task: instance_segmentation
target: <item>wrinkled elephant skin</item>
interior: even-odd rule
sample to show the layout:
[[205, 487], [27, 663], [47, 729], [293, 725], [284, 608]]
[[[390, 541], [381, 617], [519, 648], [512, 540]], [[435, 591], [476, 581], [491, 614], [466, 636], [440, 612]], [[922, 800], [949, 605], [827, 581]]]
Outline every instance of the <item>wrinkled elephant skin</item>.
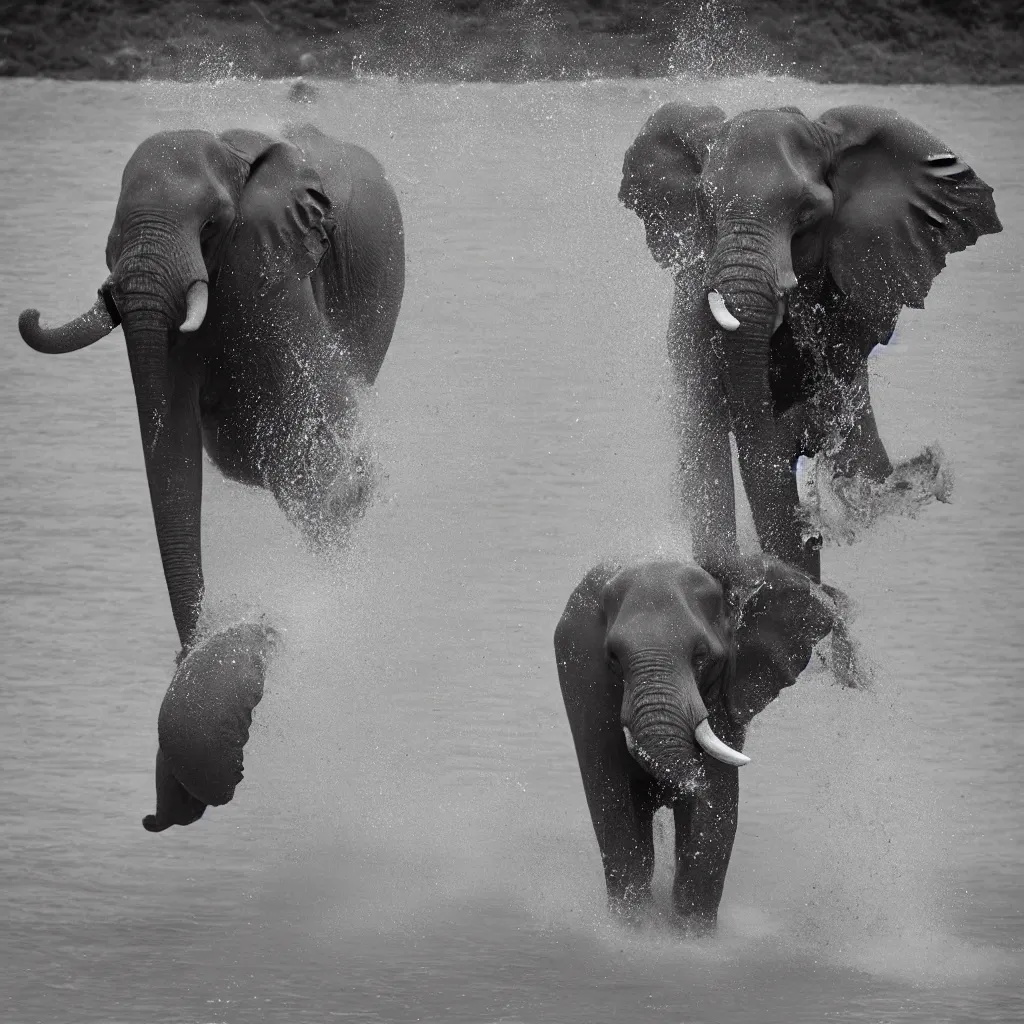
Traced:
[[834, 108], [813, 121], [794, 108], [746, 111], [729, 120], [719, 108], [672, 101], [653, 113], [625, 155], [619, 199], [642, 219], [654, 259], [675, 273], [676, 287], [668, 334], [669, 352], [679, 390], [680, 468], [685, 508], [699, 561], [720, 547], [736, 548], [735, 495], [729, 434], [735, 435], [741, 475], [762, 550], [820, 577], [819, 537], [803, 538], [795, 474], [799, 456], [823, 455], [837, 474], [887, 483], [894, 469], [877, 430], [868, 387], [867, 357], [875, 346], [888, 343], [902, 307], [920, 307], [948, 255], [965, 249], [985, 234], [1001, 231], [990, 188], [938, 138], [892, 111], [860, 106]]
[[203, 452], [231, 480], [269, 489], [287, 514], [316, 547], [341, 540], [367, 499], [365, 455], [356, 439], [359, 391], [374, 382], [390, 343], [403, 294], [405, 265], [402, 219], [396, 196], [377, 161], [366, 151], [304, 125], [277, 138], [251, 130], [162, 132], [143, 141], [127, 163], [105, 255], [110, 273], [92, 309], [59, 327], [41, 327], [35, 309], [24, 312], [18, 323], [26, 343], [43, 353], [73, 352], [123, 325], [135, 391], [156, 531], [172, 611], [183, 651], [194, 644], [204, 591], [200, 534]]
[[628, 922], [641, 921], [650, 908], [654, 861], [653, 816], [660, 806], [671, 805], [675, 819], [676, 870], [673, 891], [674, 921], [684, 930], [698, 935], [715, 927], [737, 823], [739, 765], [750, 759], [741, 754], [747, 724], [805, 669], [815, 643], [833, 629], [838, 611], [831, 597], [802, 572], [778, 560], [725, 555], [703, 568], [672, 561], [645, 562], [627, 566], [600, 565], [587, 574], [571, 596], [555, 632], [555, 652], [561, 689], [603, 865], [610, 911]]

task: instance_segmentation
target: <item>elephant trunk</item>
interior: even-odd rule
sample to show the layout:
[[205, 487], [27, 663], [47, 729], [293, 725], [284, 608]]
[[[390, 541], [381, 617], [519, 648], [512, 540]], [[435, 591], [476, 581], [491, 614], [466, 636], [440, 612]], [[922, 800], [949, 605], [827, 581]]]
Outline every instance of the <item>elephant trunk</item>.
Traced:
[[767, 552], [802, 567], [810, 556], [803, 549], [793, 515], [798, 500], [790, 466], [798, 443], [775, 418], [770, 379], [772, 335], [782, 321], [786, 293], [796, 285], [790, 254], [790, 240], [771, 229], [748, 225], [727, 231], [713, 254], [709, 265], [708, 288], [710, 309], [724, 332], [720, 347], [720, 362], [727, 406], [736, 439], [741, 471], [761, 546]]
[[784, 312], [785, 296], [798, 285], [792, 262], [791, 239], [787, 233], [764, 225], [754, 220], [738, 220], [720, 226], [720, 241], [711, 257], [708, 278], [708, 305], [718, 325], [730, 333], [745, 330], [761, 336], [770, 336], [778, 326]]
[[186, 333], [197, 330], [205, 317], [208, 298], [208, 276], [198, 237], [183, 229], [170, 218], [150, 211], [128, 214], [120, 225], [122, 244], [112, 276], [115, 294], [123, 317], [129, 312], [159, 314]]
[[136, 395], [146, 468], [159, 548], [173, 615], [183, 650], [193, 646], [203, 594], [201, 542], [202, 443], [197, 381], [180, 352], [186, 332], [198, 329], [205, 317], [208, 292], [207, 275], [199, 243], [170, 221], [151, 215], [125, 219], [121, 232], [123, 243], [113, 272], [113, 289], [121, 314]]
[[701, 770], [698, 748], [726, 763], [738, 766], [749, 762], [749, 758], [730, 748], [715, 736], [707, 720], [708, 715], [694, 678], [688, 673], [660, 671], [634, 667], [626, 672], [621, 720], [629, 752], [656, 780], [679, 796], [692, 791], [696, 786]]
[[778, 313], [778, 300], [774, 292], [774, 263], [764, 251], [737, 244], [731, 247], [720, 247], [712, 261], [709, 277], [709, 305], [715, 318], [727, 333], [723, 339], [721, 348], [729, 409], [738, 438], [745, 431], [759, 429], [760, 424], [772, 418], [769, 382], [770, 340]]
[[165, 217], [148, 213], [127, 216], [121, 226], [122, 245], [111, 277], [113, 293], [123, 319], [129, 354], [146, 367], [142, 379], [135, 382], [140, 400], [144, 394], [161, 410], [165, 408], [168, 397], [169, 368], [167, 362], [171, 350], [179, 341], [179, 332], [188, 333], [198, 330], [206, 316], [208, 301], [208, 278], [198, 238], [193, 238]]
[[165, 317], [151, 313], [125, 313], [124, 328], [136, 397], [143, 449], [158, 543], [172, 611], [183, 649], [190, 648], [195, 638], [203, 592], [200, 526], [202, 466], [201, 430], [196, 387], [186, 374], [171, 365], [168, 349], [175, 330]]
[[120, 317], [110, 295], [111, 280], [109, 277], [99, 291], [97, 300], [90, 309], [65, 324], [54, 327], [43, 327], [39, 321], [39, 310], [29, 309], [22, 312], [18, 322], [22, 338], [32, 349], [47, 354], [61, 354], [75, 351], [88, 346], [108, 335], [120, 322]]

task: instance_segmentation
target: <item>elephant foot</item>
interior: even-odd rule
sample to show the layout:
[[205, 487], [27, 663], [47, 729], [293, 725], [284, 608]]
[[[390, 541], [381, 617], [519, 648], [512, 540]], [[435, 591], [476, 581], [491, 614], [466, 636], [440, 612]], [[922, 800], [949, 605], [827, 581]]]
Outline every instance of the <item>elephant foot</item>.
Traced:
[[278, 633], [264, 622], [235, 625], [198, 644], [181, 660], [163, 700], [158, 717], [158, 749], [156, 765], [157, 812], [142, 819], [146, 831], [159, 832], [173, 825], [187, 825], [201, 818], [207, 806], [228, 804], [243, 776], [243, 749], [248, 739], [252, 712], [262, 698], [267, 665], [280, 643]]
[[713, 936], [717, 929], [717, 914], [707, 914], [681, 913], [677, 911], [672, 916], [671, 923], [674, 931], [690, 939], [701, 939]]
[[610, 880], [606, 875], [607, 897], [607, 904], [609, 912], [616, 921], [625, 926], [633, 928], [641, 928], [651, 923], [653, 910], [652, 896], [649, 879], [643, 878], [628, 882], [614, 874]]
[[641, 930], [650, 926], [653, 920], [653, 907], [649, 897], [647, 899], [615, 897], [609, 895], [608, 904], [608, 911], [618, 924], [632, 930]]
[[881, 520], [894, 516], [916, 517], [924, 506], [934, 501], [949, 503], [953, 485], [952, 470], [939, 445], [930, 445], [916, 456], [899, 464], [880, 482], [862, 473], [847, 475], [838, 471], [827, 457], [819, 455], [803, 471], [800, 487], [801, 502], [798, 511], [804, 539], [819, 535], [825, 544], [838, 545], [854, 543]]

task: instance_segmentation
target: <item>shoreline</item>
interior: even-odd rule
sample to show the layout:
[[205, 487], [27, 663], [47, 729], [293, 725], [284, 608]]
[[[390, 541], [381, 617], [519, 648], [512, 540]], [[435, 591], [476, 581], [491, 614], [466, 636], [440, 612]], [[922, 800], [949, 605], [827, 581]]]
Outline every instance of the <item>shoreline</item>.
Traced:
[[[278, 0], [264, 6], [252, 0], [209, 0], [201, 7], [193, 0], [90, 0], [87, 15], [70, 13], [57, 0], [15, 1], [0, 32], [0, 77], [70, 80], [205, 80], [228, 77], [286, 80], [311, 71], [321, 79], [353, 80], [363, 76], [386, 76], [421, 82], [508, 82], [606, 79], [715, 78], [754, 74], [786, 75], [821, 84], [907, 85], [1011, 85], [1024, 83], [1024, 36], [1006, 0], [989, 0], [996, 15], [964, 24], [919, 0], [865, 0], [860, 6], [796, 4], [794, 0], [667, 0], [646, 5], [580, 0], [508, 2], [469, 0], [447, 5], [441, 0], [407, 0], [390, 8], [374, 3], [315, 4], [310, 0]], [[622, 13], [628, 8], [640, 8], [643, 14]]]

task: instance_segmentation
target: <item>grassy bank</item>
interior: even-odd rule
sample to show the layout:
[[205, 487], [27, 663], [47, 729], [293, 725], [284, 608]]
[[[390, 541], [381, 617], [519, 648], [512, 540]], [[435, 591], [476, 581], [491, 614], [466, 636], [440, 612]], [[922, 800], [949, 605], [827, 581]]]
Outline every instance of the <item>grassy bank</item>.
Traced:
[[122, 79], [148, 77], [194, 79], [227, 75], [282, 77], [298, 73], [300, 54], [313, 54], [318, 74], [335, 77], [382, 73], [432, 80], [498, 80], [632, 76], [655, 77], [672, 74], [794, 73], [817, 81], [881, 83], [907, 82], [1008, 83], [1024, 81], [1024, 8], [1018, 0], [579, 0], [131, 0], [8, 0], [0, 3], [0, 75]]

